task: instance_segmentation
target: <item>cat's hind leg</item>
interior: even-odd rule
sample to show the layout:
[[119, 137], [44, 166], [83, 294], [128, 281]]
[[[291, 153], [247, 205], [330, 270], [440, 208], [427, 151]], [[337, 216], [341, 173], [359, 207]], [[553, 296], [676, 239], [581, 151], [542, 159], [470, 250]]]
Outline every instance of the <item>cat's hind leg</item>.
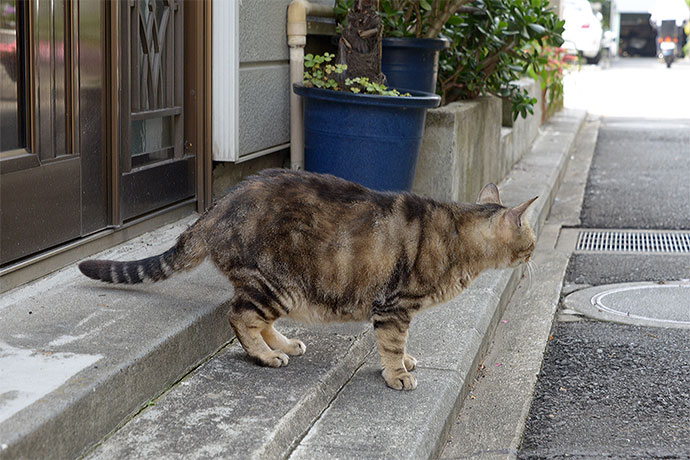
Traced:
[[240, 296], [236, 296], [231, 302], [231, 306], [228, 315], [229, 322], [242, 346], [249, 355], [265, 366], [276, 367], [286, 366], [290, 360], [284, 351], [272, 349], [266, 342], [262, 334], [265, 329], [270, 328], [277, 317], [272, 311]]
[[416, 360], [405, 353], [405, 349], [409, 326], [409, 318], [403, 318], [398, 315], [387, 315], [377, 314], [372, 317], [374, 329], [376, 333], [379, 351], [383, 367], [382, 376], [389, 387], [400, 390], [411, 390], [416, 388], [417, 384], [416, 378], [408, 372], [416, 366]]
[[260, 332], [268, 346], [275, 350], [279, 350], [291, 356], [298, 356], [304, 354], [306, 350], [305, 344], [301, 341], [297, 339], [289, 339], [283, 335], [273, 327], [273, 324], [271, 324]]

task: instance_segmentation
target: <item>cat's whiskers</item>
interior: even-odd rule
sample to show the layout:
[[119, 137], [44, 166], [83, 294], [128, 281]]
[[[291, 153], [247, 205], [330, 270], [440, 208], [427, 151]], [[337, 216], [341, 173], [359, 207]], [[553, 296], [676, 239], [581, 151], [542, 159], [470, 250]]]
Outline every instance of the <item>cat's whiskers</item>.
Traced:
[[528, 280], [528, 284], [527, 291], [531, 290], [532, 286], [532, 281], [535, 273], [537, 272], [538, 268], [535, 263], [531, 260], [528, 260], [526, 264], [527, 270]]

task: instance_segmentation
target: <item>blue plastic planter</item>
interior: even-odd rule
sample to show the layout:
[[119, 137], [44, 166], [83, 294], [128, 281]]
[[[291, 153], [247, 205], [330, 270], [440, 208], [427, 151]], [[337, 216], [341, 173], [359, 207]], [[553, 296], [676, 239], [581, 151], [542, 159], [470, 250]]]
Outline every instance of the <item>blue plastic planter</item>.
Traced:
[[350, 92], [308, 88], [296, 83], [293, 90], [304, 99], [305, 150], [305, 170], [332, 174], [377, 190], [402, 191], [411, 190], [419, 150], [423, 134], [426, 110], [439, 105], [440, 97], [434, 94], [410, 91], [412, 97], [403, 97], [356, 94]]
[[443, 38], [384, 38], [382, 42], [382, 71], [386, 76], [390, 87], [434, 93], [436, 88], [436, 82], [438, 71], [439, 52], [450, 45], [450, 40]]

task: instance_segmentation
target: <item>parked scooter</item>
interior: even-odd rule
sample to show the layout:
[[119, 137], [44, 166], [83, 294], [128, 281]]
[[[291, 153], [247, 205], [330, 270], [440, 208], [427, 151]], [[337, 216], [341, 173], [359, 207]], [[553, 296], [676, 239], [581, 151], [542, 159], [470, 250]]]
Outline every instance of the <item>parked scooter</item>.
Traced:
[[670, 68], [675, 58], [678, 46], [678, 28], [674, 20], [663, 20], [658, 30], [658, 39], [660, 54], [666, 64], [667, 68]]

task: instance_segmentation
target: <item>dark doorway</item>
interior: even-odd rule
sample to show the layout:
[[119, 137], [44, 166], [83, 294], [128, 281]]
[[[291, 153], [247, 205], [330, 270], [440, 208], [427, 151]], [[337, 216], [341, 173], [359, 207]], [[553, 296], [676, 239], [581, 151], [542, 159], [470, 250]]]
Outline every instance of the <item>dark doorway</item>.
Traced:
[[633, 56], [654, 57], [656, 54], [656, 33], [650, 23], [650, 14], [634, 14], [629, 13], [625, 14], [621, 14], [620, 31], [620, 54], [623, 56]]

